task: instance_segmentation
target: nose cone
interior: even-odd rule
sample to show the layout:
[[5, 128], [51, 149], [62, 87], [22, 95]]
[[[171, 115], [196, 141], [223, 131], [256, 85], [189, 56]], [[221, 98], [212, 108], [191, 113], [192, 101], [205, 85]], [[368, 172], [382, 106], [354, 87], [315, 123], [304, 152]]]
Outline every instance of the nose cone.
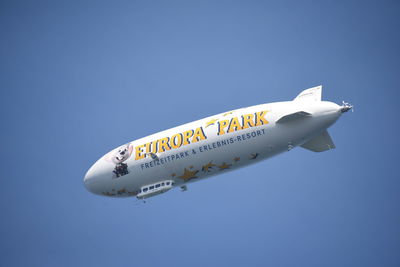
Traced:
[[87, 190], [92, 193], [102, 195], [105, 190], [110, 186], [110, 178], [107, 174], [111, 173], [111, 170], [102, 164], [103, 163], [99, 160], [88, 170], [84, 178], [84, 184]]
[[85, 176], [84, 179], [84, 184], [87, 190], [90, 192], [97, 194], [97, 193], [96, 189], [95, 184], [97, 180], [96, 177], [96, 173], [94, 169], [94, 164], [88, 171]]

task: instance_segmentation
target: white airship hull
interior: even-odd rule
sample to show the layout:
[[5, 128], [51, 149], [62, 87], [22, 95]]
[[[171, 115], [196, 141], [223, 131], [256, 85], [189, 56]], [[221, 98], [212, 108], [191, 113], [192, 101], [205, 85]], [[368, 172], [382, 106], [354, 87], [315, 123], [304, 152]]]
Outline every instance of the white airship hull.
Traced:
[[344, 111], [344, 107], [331, 102], [320, 101], [321, 87], [316, 87], [303, 91], [294, 101], [265, 104], [230, 111], [189, 123], [136, 140], [108, 153], [97, 161], [89, 170], [85, 177], [85, 184], [89, 191], [106, 196], [117, 197], [137, 196], [139, 198], [146, 198], [157, 194], [157, 188], [152, 188], [152, 194], [147, 195], [142, 191], [148, 189], [148, 185], [158, 186], [161, 193], [170, 190], [163, 187], [163, 181], [172, 181], [174, 186], [180, 186], [251, 164], [289, 150], [300, 145], [313, 151], [323, 151], [334, 147], [326, 129], [334, 123]]

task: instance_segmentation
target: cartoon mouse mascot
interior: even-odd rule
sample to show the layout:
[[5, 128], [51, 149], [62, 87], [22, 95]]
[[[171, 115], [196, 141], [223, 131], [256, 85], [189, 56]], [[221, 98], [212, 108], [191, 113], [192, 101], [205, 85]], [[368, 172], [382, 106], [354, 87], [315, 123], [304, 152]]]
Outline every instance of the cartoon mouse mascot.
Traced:
[[123, 163], [131, 156], [133, 150], [133, 146], [129, 143], [127, 144], [122, 146], [111, 152], [106, 156], [106, 160], [115, 164], [115, 169], [114, 167], [113, 173], [115, 174], [115, 178], [117, 178], [121, 176], [123, 176], [129, 173], [127, 163]]

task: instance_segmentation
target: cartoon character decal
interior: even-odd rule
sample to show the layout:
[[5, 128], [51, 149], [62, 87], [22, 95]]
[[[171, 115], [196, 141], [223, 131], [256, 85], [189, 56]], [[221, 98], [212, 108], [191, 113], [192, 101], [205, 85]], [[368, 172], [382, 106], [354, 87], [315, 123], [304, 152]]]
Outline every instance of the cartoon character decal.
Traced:
[[112, 151], [106, 155], [105, 159], [109, 162], [110, 162], [116, 165], [113, 171], [114, 175], [114, 179], [125, 175], [129, 173], [128, 169], [128, 165], [124, 162], [131, 156], [133, 150], [133, 146], [129, 143], [128, 143]]

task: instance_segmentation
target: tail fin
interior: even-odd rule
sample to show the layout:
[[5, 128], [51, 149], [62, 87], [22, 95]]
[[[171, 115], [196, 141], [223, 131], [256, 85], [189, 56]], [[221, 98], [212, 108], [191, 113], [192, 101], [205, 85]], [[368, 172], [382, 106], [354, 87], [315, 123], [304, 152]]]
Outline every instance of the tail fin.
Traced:
[[328, 132], [326, 130], [318, 136], [310, 140], [302, 145], [300, 146], [306, 149], [310, 150], [314, 152], [321, 152], [335, 148], [335, 146]]
[[319, 86], [307, 89], [301, 92], [293, 101], [321, 101], [322, 91], [322, 85]]

